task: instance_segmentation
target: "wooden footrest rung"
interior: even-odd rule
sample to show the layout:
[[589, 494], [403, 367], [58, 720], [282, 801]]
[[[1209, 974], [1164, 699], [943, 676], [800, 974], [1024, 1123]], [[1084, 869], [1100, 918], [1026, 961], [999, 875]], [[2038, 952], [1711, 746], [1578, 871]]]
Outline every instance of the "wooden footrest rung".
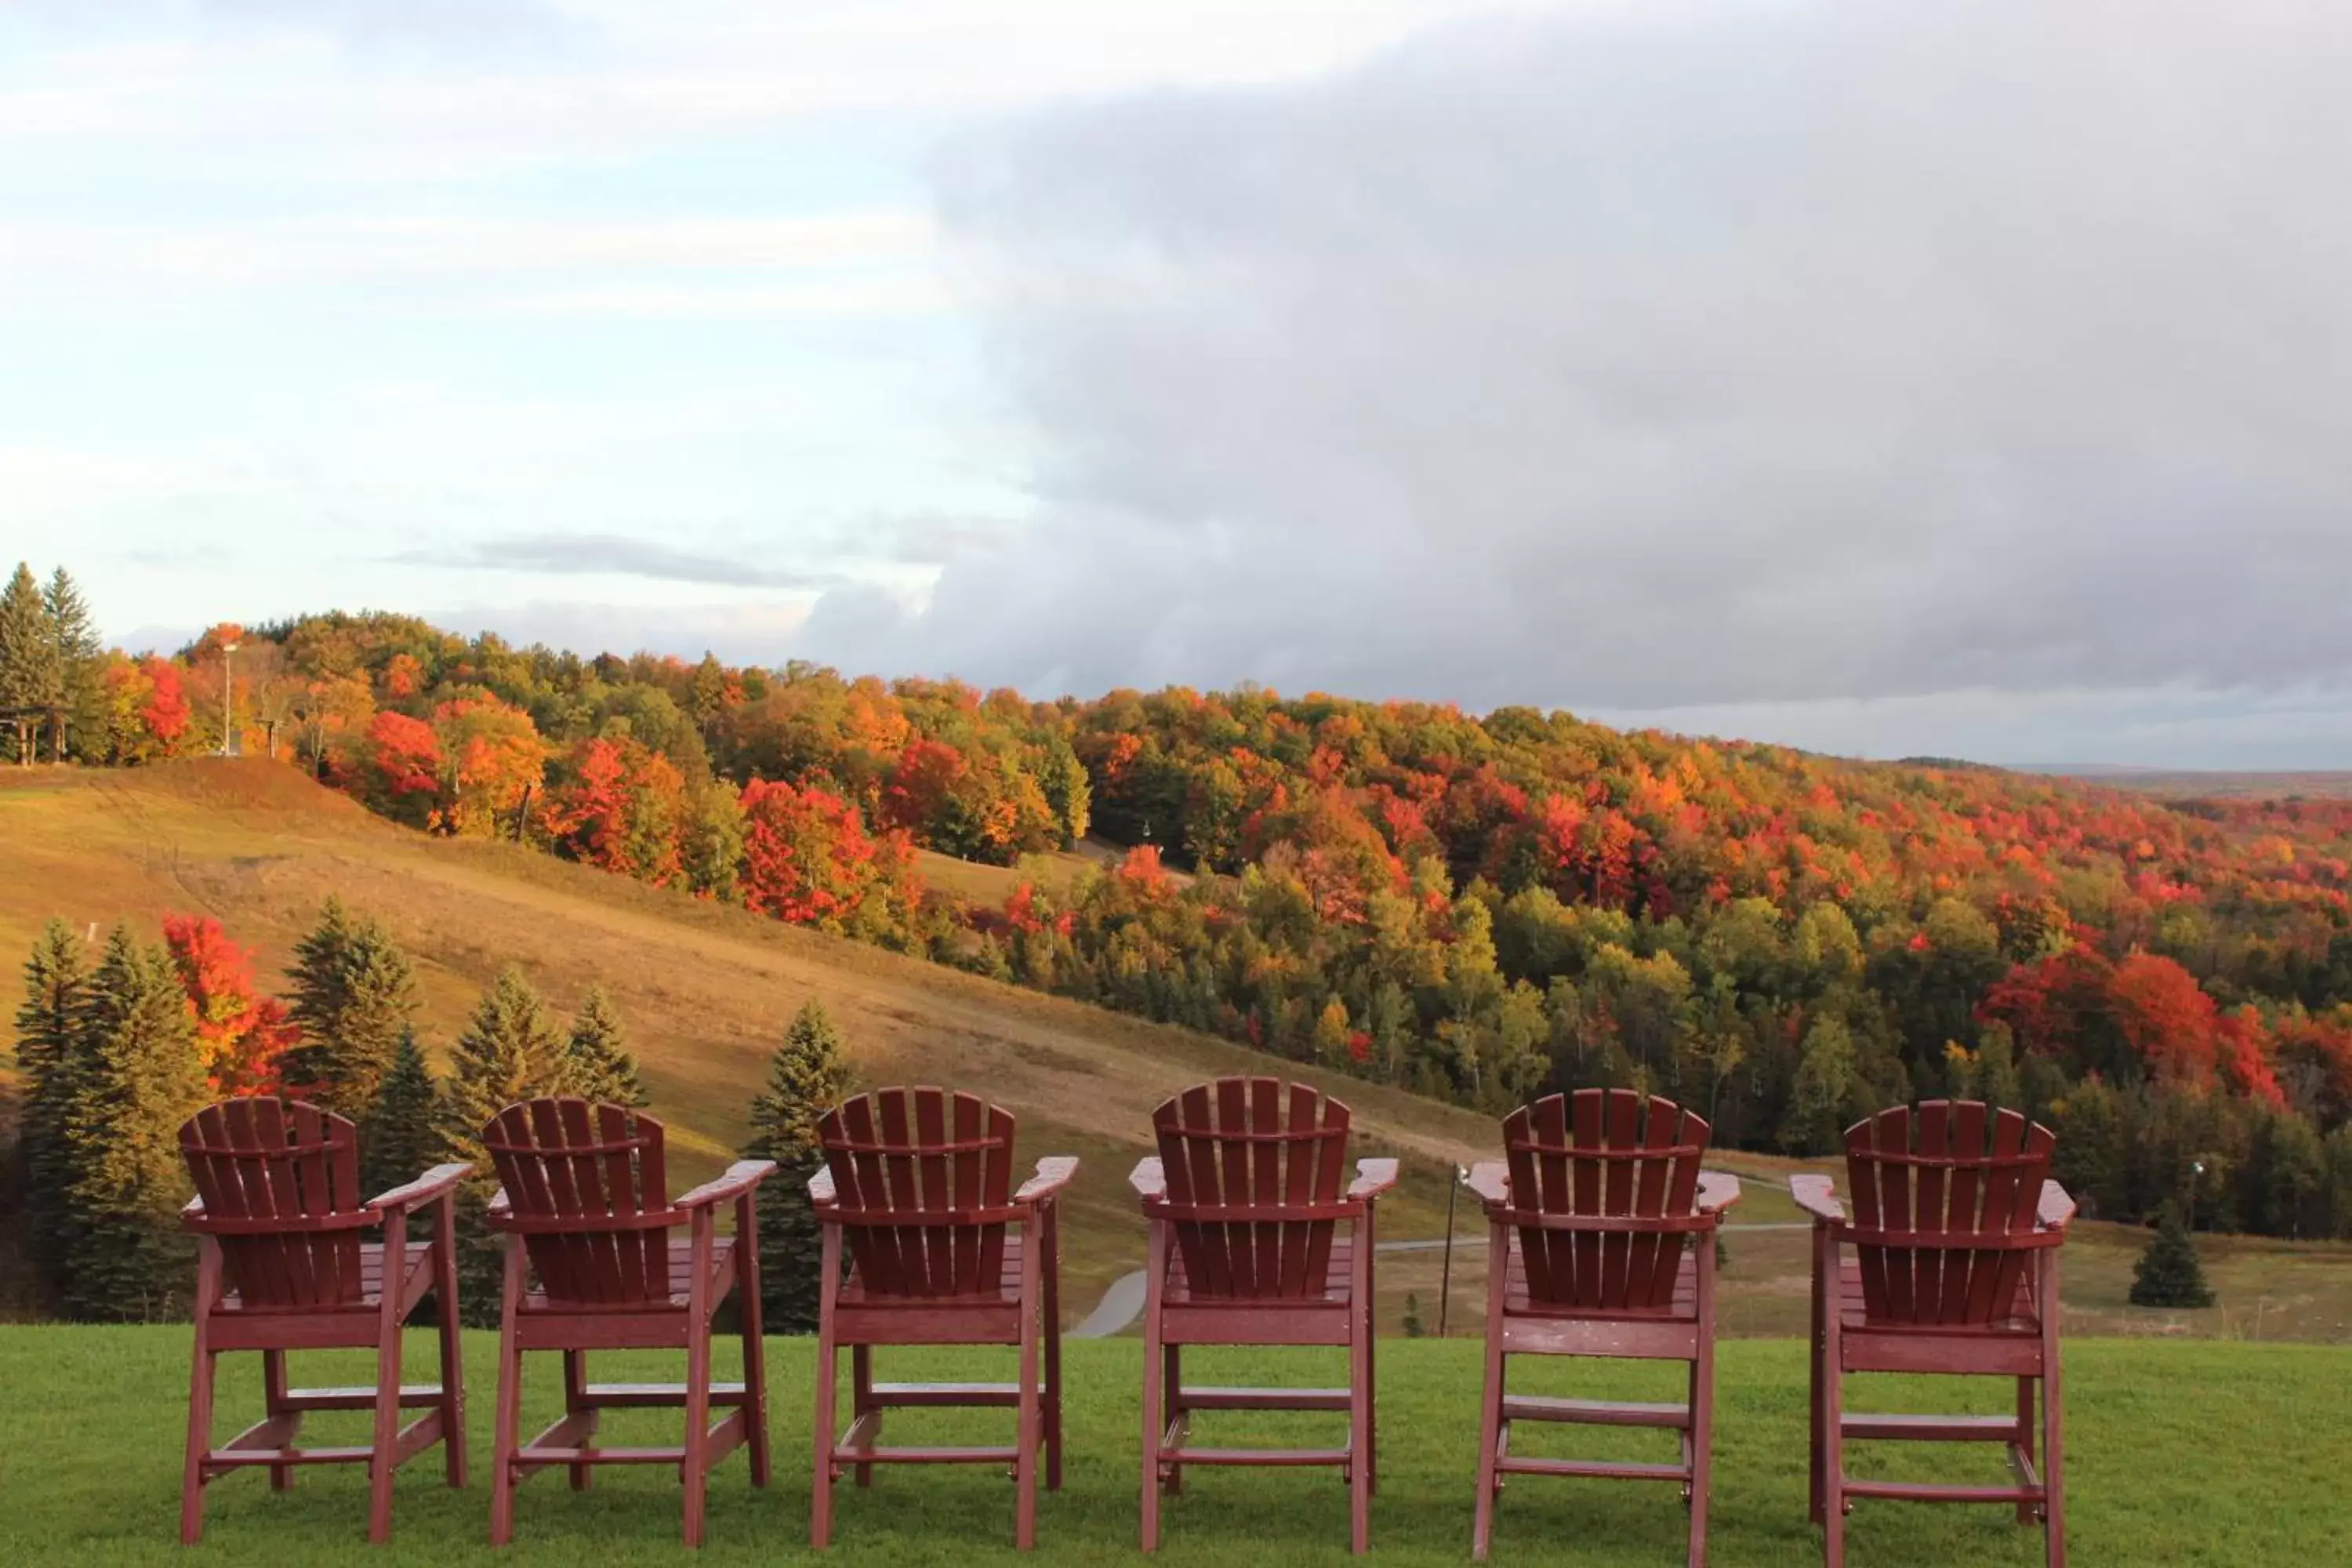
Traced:
[[1525, 1474], [1578, 1478], [1692, 1482], [1692, 1471], [1688, 1466], [1512, 1456], [1500, 1456], [1496, 1468], [1504, 1474]]
[[[614, 1407], [683, 1405], [688, 1393], [683, 1384], [587, 1384], [583, 1390], [583, 1401], [589, 1405]], [[740, 1383], [712, 1383], [709, 1396], [714, 1405], [743, 1404], [746, 1398], [745, 1385]]]
[[[890, 1407], [1013, 1406], [1019, 1404], [1020, 1389], [1017, 1384], [943, 1383], [940, 1384], [893, 1383], [871, 1384], [872, 1404]], [[1042, 1400], [1045, 1392], [1041, 1383], [1037, 1394]]]
[[1982, 1486], [1847, 1479], [1841, 1489], [1845, 1497], [1936, 1502], [2016, 1504], [2021, 1502], [2040, 1503], [2045, 1500], [2045, 1489], [2039, 1486]]
[[1349, 1408], [1351, 1392], [1345, 1388], [1265, 1388], [1202, 1386], [1171, 1389], [1171, 1401], [1176, 1408], [1190, 1411], [1218, 1410], [1252, 1411], [1345, 1411]]
[[1501, 1403], [1502, 1420], [1524, 1420], [1687, 1430], [1692, 1423], [1687, 1405], [1622, 1402], [1506, 1395]]
[[327, 1447], [224, 1448], [212, 1450], [202, 1462], [207, 1470], [222, 1470], [239, 1468], [366, 1462], [373, 1457], [372, 1446]]
[[929, 1464], [1014, 1463], [1020, 1455], [1016, 1446], [982, 1446], [954, 1447], [899, 1447], [841, 1446], [835, 1448], [832, 1461], [837, 1466], [898, 1463]]
[[1263, 1449], [1185, 1447], [1177, 1449], [1161, 1449], [1157, 1461], [1162, 1466], [1223, 1465], [1229, 1466], [1343, 1466], [1350, 1462], [1350, 1450], [1345, 1447], [1338, 1448], [1286, 1448]]
[[519, 1449], [514, 1456], [514, 1463], [526, 1470], [574, 1464], [682, 1464], [685, 1457], [684, 1447], [530, 1447]]
[[[281, 1406], [289, 1411], [362, 1410], [373, 1408], [379, 1393], [373, 1385], [288, 1389]], [[440, 1385], [436, 1384], [401, 1385], [398, 1403], [404, 1407], [439, 1403], [444, 1393]]]
[[1841, 1419], [1842, 1433], [1847, 1440], [1907, 1440], [1953, 1442], [1972, 1441], [2017, 1441], [2020, 1429], [2015, 1416], [1860, 1414], [1845, 1413]]

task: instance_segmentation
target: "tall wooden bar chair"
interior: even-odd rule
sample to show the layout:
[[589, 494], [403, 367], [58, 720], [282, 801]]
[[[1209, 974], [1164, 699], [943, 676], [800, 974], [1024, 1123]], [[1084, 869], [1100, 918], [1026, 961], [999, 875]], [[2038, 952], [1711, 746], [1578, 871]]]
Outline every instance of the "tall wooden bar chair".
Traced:
[[[1488, 1299], [1474, 1557], [1488, 1555], [1496, 1500], [1508, 1474], [1669, 1481], [1677, 1484], [1689, 1510], [1688, 1564], [1699, 1568], [1705, 1560], [1711, 1472], [1717, 1232], [1721, 1216], [1741, 1195], [1736, 1176], [1700, 1170], [1711, 1130], [1706, 1121], [1662, 1098], [1643, 1099], [1631, 1089], [1591, 1089], [1549, 1097], [1513, 1112], [1503, 1125], [1507, 1161], [1477, 1164], [1466, 1180], [1484, 1202], [1490, 1230]], [[1507, 1358], [1517, 1353], [1687, 1362], [1687, 1399], [1681, 1405], [1513, 1396], [1506, 1389]], [[1510, 1453], [1511, 1424], [1522, 1420], [1671, 1430], [1679, 1435], [1680, 1462], [1663, 1464], [1538, 1458]]]
[[[756, 1187], [775, 1167], [772, 1161], [744, 1161], [672, 1203], [667, 1196], [663, 1127], [632, 1107], [545, 1097], [506, 1107], [481, 1131], [503, 1188], [489, 1204], [488, 1223], [506, 1236], [490, 1539], [502, 1545], [512, 1537], [515, 1489], [530, 1475], [551, 1467], [567, 1468], [573, 1490], [586, 1489], [597, 1464], [649, 1464], [677, 1468], [683, 1483], [683, 1540], [691, 1547], [703, 1542], [708, 1475], [736, 1447], [748, 1445], [752, 1484], [767, 1485], [769, 1456], [757, 1251]], [[566, 1415], [526, 1444], [519, 1436], [522, 1356], [534, 1350], [563, 1352]], [[587, 1380], [588, 1352], [625, 1349], [682, 1349], [688, 1361], [683, 1384], [598, 1384]], [[679, 1447], [613, 1448], [593, 1443], [603, 1408], [683, 1407], [685, 1431]], [[713, 1315], [730, 1292], [739, 1296], [744, 1374], [741, 1384], [712, 1382]], [[715, 1216], [729, 1203], [735, 1208], [733, 1236], [719, 1235]], [[713, 1424], [714, 1405], [728, 1413]]]
[[[235, 1468], [267, 1467], [275, 1490], [289, 1489], [297, 1465], [365, 1463], [370, 1476], [369, 1540], [389, 1540], [394, 1471], [438, 1441], [444, 1447], [447, 1485], [465, 1486], [466, 1459], [451, 1194], [467, 1171], [464, 1164], [444, 1164], [369, 1201], [359, 1195], [356, 1139], [352, 1122], [302, 1101], [252, 1097], [207, 1107], [181, 1126], [178, 1142], [198, 1193], [183, 1212], [183, 1224], [199, 1237], [194, 1352], [181, 1515], [181, 1540], [193, 1544], [202, 1537], [205, 1485]], [[263, 1367], [265, 1418], [217, 1448], [210, 1444], [216, 1364], [222, 1352], [259, 1351]], [[378, 1367], [372, 1387], [289, 1388], [287, 1352], [331, 1348], [373, 1349]], [[440, 1379], [438, 1384], [402, 1386], [402, 1329], [429, 1293], [438, 1303]], [[304, 1448], [296, 1445], [305, 1415], [321, 1410], [373, 1410], [373, 1439], [365, 1446]], [[425, 1407], [426, 1413], [403, 1427], [403, 1407]], [[364, 1241], [362, 1231], [381, 1226], [381, 1241]], [[410, 1239], [412, 1215], [427, 1236]]]
[[[1012, 1190], [1014, 1118], [971, 1094], [894, 1087], [853, 1099], [821, 1118], [818, 1133], [827, 1163], [809, 1185], [824, 1234], [815, 1399], [815, 1455], [809, 1538], [820, 1549], [831, 1543], [835, 1480], [853, 1468], [859, 1487], [870, 1486], [873, 1465], [891, 1463], [1009, 1464], [1016, 1489], [1015, 1541], [1023, 1551], [1034, 1545], [1038, 1457], [1043, 1448], [1047, 1489], [1059, 1490], [1062, 1472], [1062, 1416], [1058, 1286], [1058, 1198], [1079, 1167], [1076, 1157], [1041, 1158], [1031, 1179]], [[1020, 1348], [1016, 1384], [876, 1384], [871, 1361], [876, 1346], [999, 1344]], [[952, 1406], [1011, 1407], [1017, 1412], [1015, 1441], [1011, 1447], [883, 1447], [877, 1441], [888, 1408]], [[836, 1439], [838, 1354], [845, 1345], [852, 1354], [853, 1420]]]
[[[2064, 1565], [2058, 1253], [2075, 1205], [2049, 1173], [2056, 1137], [2014, 1110], [1995, 1110], [1979, 1102], [1935, 1100], [1887, 1110], [1850, 1128], [1845, 1135], [1851, 1218], [1824, 1174], [1791, 1177], [1791, 1195], [1814, 1218], [1812, 1518], [1822, 1525], [1827, 1568], [1843, 1568], [1845, 1518], [1855, 1498], [2014, 1504], [2019, 1523], [2042, 1522], [2048, 1568]], [[1874, 1372], [2011, 1377], [2017, 1385], [2014, 1416], [1847, 1414], [1843, 1405], [1845, 1375]], [[2005, 1445], [2015, 1483], [2009, 1486], [1940, 1485], [1855, 1479], [1845, 1472], [1844, 1445], [1851, 1440], [1989, 1441]], [[2043, 1458], [2036, 1468], [2034, 1427], [2038, 1384]]]
[[[1162, 1491], [1175, 1495], [1187, 1465], [1338, 1466], [1349, 1487], [1351, 1550], [1360, 1554], [1369, 1546], [1369, 1506], [1376, 1478], [1373, 1331], [1374, 1205], [1398, 1180], [1395, 1159], [1360, 1159], [1352, 1184], [1342, 1173], [1351, 1115], [1347, 1105], [1306, 1085], [1237, 1076], [1191, 1088], [1156, 1109], [1153, 1124], [1160, 1154], [1139, 1163], [1131, 1176], [1150, 1228], [1145, 1316], [1141, 1543], [1147, 1552], [1158, 1547]], [[1212, 1388], [1184, 1384], [1180, 1356], [1185, 1345], [1323, 1345], [1349, 1349], [1349, 1381], [1345, 1388]], [[1347, 1443], [1337, 1448], [1242, 1449], [1192, 1447], [1189, 1438], [1192, 1413], [1214, 1410], [1344, 1411], [1350, 1424]]]

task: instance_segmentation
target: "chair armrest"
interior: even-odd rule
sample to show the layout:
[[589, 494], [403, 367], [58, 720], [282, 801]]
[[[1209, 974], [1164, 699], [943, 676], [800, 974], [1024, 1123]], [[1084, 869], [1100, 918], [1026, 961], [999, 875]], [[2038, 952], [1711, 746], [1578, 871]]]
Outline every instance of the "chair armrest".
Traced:
[[1030, 1204], [1051, 1199], [1072, 1181], [1081, 1161], [1076, 1156], [1052, 1156], [1040, 1159], [1036, 1164], [1035, 1174], [1014, 1194], [1015, 1204]]
[[1702, 1170], [1699, 1173], [1696, 1209], [1702, 1214], [1719, 1214], [1737, 1205], [1743, 1195], [1738, 1177], [1731, 1173]]
[[737, 1161], [720, 1176], [694, 1189], [677, 1200], [674, 1207], [682, 1210], [690, 1210], [714, 1205], [730, 1198], [748, 1194], [766, 1177], [777, 1169], [776, 1162], [770, 1160]]
[[404, 1210], [423, 1205], [447, 1194], [473, 1170], [470, 1164], [460, 1162], [437, 1165], [411, 1182], [389, 1190], [370, 1202], [366, 1207], [379, 1213], [393, 1209]]
[[1147, 1202], [1161, 1200], [1166, 1197], [1166, 1182], [1161, 1160], [1156, 1156], [1144, 1158], [1135, 1166], [1129, 1178], [1130, 1186]]
[[1482, 1162], [1473, 1165], [1463, 1179], [1464, 1184], [1488, 1206], [1507, 1207], [1510, 1200], [1510, 1184], [1507, 1163], [1500, 1162]]
[[838, 1201], [833, 1173], [828, 1166], [820, 1166], [809, 1179], [806, 1186], [813, 1205], [821, 1208], [835, 1206]]
[[1790, 1189], [1793, 1201], [1819, 1223], [1843, 1224], [1846, 1217], [1845, 1210], [1835, 1194], [1832, 1177], [1822, 1174], [1801, 1173], [1790, 1177]]
[[180, 1213], [184, 1221], [199, 1220], [205, 1216], [206, 1211], [203, 1198], [199, 1195], [191, 1198], [183, 1207]]
[[488, 1216], [493, 1221], [502, 1220], [509, 1216], [511, 1211], [510, 1201], [505, 1190], [501, 1187], [492, 1194], [487, 1208]]
[[2037, 1221], [2039, 1228], [2047, 1231], [2063, 1231], [2075, 1215], [2078, 1206], [2059, 1182], [2044, 1179], [2038, 1202]]
[[1357, 1176], [1346, 1194], [1349, 1199], [1372, 1199], [1392, 1189], [1399, 1180], [1399, 1160], [1388, 1157], [1360, 1158], [1357, 1163]]

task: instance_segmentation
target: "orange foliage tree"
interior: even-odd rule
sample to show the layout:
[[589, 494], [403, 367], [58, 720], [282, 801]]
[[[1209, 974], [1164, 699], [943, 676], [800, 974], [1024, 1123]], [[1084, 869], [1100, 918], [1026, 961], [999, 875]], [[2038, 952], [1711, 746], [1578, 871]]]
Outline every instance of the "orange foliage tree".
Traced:
[[208, 916], [168, 914], [163, 922], [163, 936], [177, 968], [215, 1093], [230, 1096], [250, 1096], [278, 1092], [279, 1056], [300, 1037], [282, 1001], [256, 992], [249, 953], [228, 938], [218, 921]]

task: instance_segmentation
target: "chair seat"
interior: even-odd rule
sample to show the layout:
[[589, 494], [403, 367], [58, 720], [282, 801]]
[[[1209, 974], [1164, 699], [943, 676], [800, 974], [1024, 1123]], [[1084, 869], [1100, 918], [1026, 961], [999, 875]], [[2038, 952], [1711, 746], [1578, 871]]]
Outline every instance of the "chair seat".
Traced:
[[[635, 1310], [656, 1312], [688, 1310], [693, 1279], [693, 1241], [674, 1239], [668, 1243], [668, 1294], [667, 1299], [637, 1302], [617, 1301], [552, 1301], [539, 1286], [526, 1293], [520, 1305], [523, 1312], [557, 1314], [579, 1312], [605, 1313]], [[725, 1281], [731, 1273], [735, 1244], [734, 1237], [721, 1236], [713, 1239], [712, 1266], [715, 1279]]]
[[[976, 1289], [930, 1294], [919, 1289], [875, 1290], [854, 1264], [836, 1300], [844, 1307], [930, 1309], [955, 1304], [991, 1305], [1018, 1303], [1020, 1293], [1024, 1236], [1018, 1231], [1007, 1231], [1003, 1239], [1002, 1260], [994, 1281], [980, 1281]], [[923, 1274], [922, 1280], [928, 1286], [928, 1274]]]
[[1980, 1324], [1953, 1323], [1870, 1319], [1867, 1313], [1859, 1259], [1849, 1255], [1841, 1258], [1838, 1302], [1842, 1331], [1848, 1334], [1887, 1334], [1955, 1336], [1979, 1338], [2002, 1337], [2038, 1338], [2041, 1322], [2032, 1289], [2030, 1269], [2021, 1271], [2006, 1317]]
[[[236, 1290], [225, 1292], [215, 1312], [252, 1318], [288, 1315], [310, 1316], [333, 1312], [373, 1313], [379, 1309], [382, 1299], [384, 1246], [380, 1243], [363, 1243], [358, 1247], [360, 1294], [356, 1299], [330, 1305], [262, 1303], [248, 1307]], [[405, 1245], [406, 1267], [403, 1278], [411, 1279], [426, 1265], [432, 1243], [415, 1240]]]
[[1351, 1300], [1353, 1241], [1346, 1236], [1335, 1236], [1330, 1245], [1329, 1257], [1320, 1289], [1296, 1297], [1264, 1294], [1239, 1295], [1229, 1292], [1196, 1292], [1186, 1272], [1181, 1247], [1171, 1247], [1169, 1272], [1163, 1285], [1163, 1302], [1169, 1306], [1213, 1307], [1226, 1306], [1260, 1310], [1305, 1305], [1344, 1306]]
[[[1696, 1251], [1685, 1247], [1678, 1266], [1671, 1305], [1612, 1309], [1535, 1300], [1528, 1292], [1524, 1256], [1516, 1235], [1511, 1240], [1504, 1312], [1507, 1316], [1563, 1318], [1599, 1321], [1616, 1321], [1641, 1322], [1696, 1322]], [[1664, 1237], [1662, 1245], [1678, 1245], [1679, 1237]]]

